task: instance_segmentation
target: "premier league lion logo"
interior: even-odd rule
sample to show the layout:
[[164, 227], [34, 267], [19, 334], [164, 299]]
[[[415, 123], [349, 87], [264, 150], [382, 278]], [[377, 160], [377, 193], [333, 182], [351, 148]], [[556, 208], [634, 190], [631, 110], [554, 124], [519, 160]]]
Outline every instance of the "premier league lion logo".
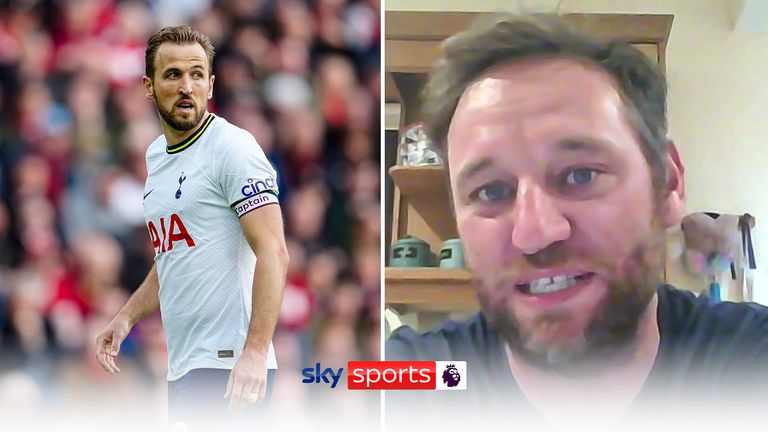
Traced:
[[460, 373], [457, 369], [454, 364], [448, 364], [442, 375], [443, 382], [449, 387], [456, 387], [459, 383], [461, 379]]

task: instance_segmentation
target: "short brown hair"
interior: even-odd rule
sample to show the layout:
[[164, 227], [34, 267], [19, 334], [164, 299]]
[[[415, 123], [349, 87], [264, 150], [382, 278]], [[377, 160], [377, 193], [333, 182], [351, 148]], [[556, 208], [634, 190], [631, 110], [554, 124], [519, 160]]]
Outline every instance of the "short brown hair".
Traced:
[[149, 38], [147, 47], [145, 53], [145, 74], [152, 81], [154, 77], [154, 60], [158, 49], [161, 44], [166, 42], [175, 44], [184, 45], [197, 43], [203, 48], [207, 56], [208, 62], [208, 71], [210, 76], [212, 73], [212, 68], [215, 51], [213, 46], [209, 38], [192, 27], [184, 25], [173, 26], [165, 27], [156, 32]]
[[569, 58], [586, 61], [600, 68], [615, 79], [619, 93], [627, 108], [628, 120], [642, 144], [641, 149], [650, 166], [654, 186], [658, 192], [666, 182], [666, 156], [668, 152], [666, 106], [667, 87], [665, 78], [653, 62], [637, 49], [622, 41], [599, 41], [565, 24], [561, 18], [548, 15], [513, 16], [504, 14], [488, 22], [479, 22], [468, 30], [447, 39], [443, 44], [443, 57], [433, 68], [424, 90], [422, 109], [430, 135], [439, 146], [445, 147], [447, 133], [458, 103], [468, 85], [479, 76], [495, 66], [535, 58]]

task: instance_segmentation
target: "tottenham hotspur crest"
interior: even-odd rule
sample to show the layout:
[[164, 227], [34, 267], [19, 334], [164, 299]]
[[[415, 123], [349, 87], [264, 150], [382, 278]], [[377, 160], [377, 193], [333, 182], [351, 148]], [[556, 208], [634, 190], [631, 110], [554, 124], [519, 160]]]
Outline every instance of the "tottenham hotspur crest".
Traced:
[[181, 188], [182, 184], [186, 179], [186, 175], [185, 177], [183, 171], [181, 175], [179, 178], [179, 187], [175, 194], [175, 198], [178, 199], [181, 197], [182, 193]]

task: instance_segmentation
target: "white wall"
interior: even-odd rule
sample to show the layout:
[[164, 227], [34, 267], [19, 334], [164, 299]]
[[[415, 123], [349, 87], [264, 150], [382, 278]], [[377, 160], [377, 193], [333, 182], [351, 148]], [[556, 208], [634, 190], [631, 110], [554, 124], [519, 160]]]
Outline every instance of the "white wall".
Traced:
[[[669, 114], [670, 128], [686, 167], [686, 179], [689, 211], [713, 211], [738, 214], [748, 212], [756, 217], [757, 225], [753, 233], [758, 267], [756, 299], [768, 305], [768, 34], [733, 32], [734, 4], [729, 0], [562, 0], [559, 12], [674, 14], [674, 20], [667, 48], [667, 75], [669, 82]], [[520, 6], [531, 12], [554, 11], [559, 1], [547, 0], [528, 1], [491, 0], [386, 0], [386, 10], [461, 11], [490, 11], [521, 12]]]

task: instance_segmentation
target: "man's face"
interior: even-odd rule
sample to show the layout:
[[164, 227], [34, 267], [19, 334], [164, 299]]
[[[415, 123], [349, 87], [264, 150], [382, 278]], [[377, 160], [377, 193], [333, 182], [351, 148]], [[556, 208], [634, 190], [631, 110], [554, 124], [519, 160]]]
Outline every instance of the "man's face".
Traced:
[[494, 68], [471, 83], [461, 97], [448, 132], [448, 159], [459, 232], [478, 285], [478, 296], [485, 314], [509, 342], [512, 349], [528, 361], [546, 367], [567, 367], [605, 356], [633, 339], [639, 319], [653, 295], [662, 273], [664, 240], [664, 202], [653, 197], [650, 169], [626, 117], [625, 105], [608, 75], [588, 65], [570, 60], [531, 60]]
[[181, 45], [170, 43], [164, 43], [159, 46], [154, 60], [155, 72], [151, 80], [145, 76], [144, 81], [147, 97], [153, 99], [162, 118], [172, 129], [181, 132], [187, 131], [199, 124], [207, 108], [207, 102], [212, 96], [213, 84], [215, 77], [209, 74], [207, 56], [203, 48], [198, 43]]

